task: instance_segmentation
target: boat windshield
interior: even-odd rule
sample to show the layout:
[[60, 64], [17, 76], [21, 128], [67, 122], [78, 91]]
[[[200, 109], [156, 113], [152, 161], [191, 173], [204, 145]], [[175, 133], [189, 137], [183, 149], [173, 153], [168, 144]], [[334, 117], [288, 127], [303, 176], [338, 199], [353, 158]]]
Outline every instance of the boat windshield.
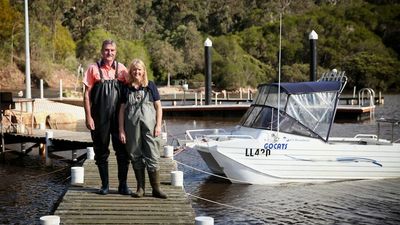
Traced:
[[276, 131], [278, 127], [278, 113], [279, 111], [279, 131], [282, 132], [323, 139], [324, 141], [328, 141], [329, 133], [335, 114], [340, 87], [340, 82], [328, 81], [330, 82], [312, 82], [290, 83], [281, 83], [280, 105], [280, 109], [278, 110], [278, 84], [262, 85], [258, 86], [258, 94], [254, 102], [248, 110], [241, 120], [241, 125], [247, 127], [272, 130]]

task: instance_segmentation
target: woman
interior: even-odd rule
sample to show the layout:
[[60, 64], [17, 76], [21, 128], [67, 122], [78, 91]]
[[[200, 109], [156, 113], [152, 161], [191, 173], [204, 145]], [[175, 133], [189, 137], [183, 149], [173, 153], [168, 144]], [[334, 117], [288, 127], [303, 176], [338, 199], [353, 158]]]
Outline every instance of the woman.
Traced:
[[159, 167], [158, 163], [160, 143], [158, 139], [161, 133], [162, 110], [160, 96], [156, 86], [153, 82], [148, 80], [145, 64], [139, 59], [135, 59], [130, 63], [127, 86], [122, 89], [121, 100], [121, 104], [119, 114], [119, 135], [122, 143], [126, 143], [126, 147], [134, 170], [137, 183], [137, 191], [131, 195], [134, 197], [140, 197], [144, 196], [145, 184], [145, 168], [147, 167], [150, 183], [153, 189], [152, 196], [159, 198], [167, 198], [167, 195], [160, 190]]

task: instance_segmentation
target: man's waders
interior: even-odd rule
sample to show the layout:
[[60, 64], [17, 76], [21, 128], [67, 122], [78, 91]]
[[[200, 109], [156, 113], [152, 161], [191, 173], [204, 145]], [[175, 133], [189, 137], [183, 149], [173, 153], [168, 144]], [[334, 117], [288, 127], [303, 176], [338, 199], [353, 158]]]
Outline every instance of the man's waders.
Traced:
[[101, 71], [99, 62], [97, 63], [99, 70], [101, 80], [95, 83], [90, 92], [91, 108], [91, 115], [94, 121], [95, 127], [91, 132], [94, 148], [96, 164], [98, 168], [102, 183], [102, 187], [99, 191], [100, 194], [108, 194], [109, 189], [108, 158], [110, 154], [109, 146], [110, 142], [110, 133], [112, 138], [112, 142], [116, 157], [118, 166], [118, 174], [119, 184], [118, 191], [120, 194], [127, 195], [131, 194], [131, 193], [127, 185], [127, 176], [129, 165], [129, 161], [127, 153], [123, 144], [120, 142], [118, 132], [118, 112], [120, 93], [120, 84], [117, 79], [118, 73], [118, 62], [115, 61], [115, 79], [109, 80], [105, 80]]

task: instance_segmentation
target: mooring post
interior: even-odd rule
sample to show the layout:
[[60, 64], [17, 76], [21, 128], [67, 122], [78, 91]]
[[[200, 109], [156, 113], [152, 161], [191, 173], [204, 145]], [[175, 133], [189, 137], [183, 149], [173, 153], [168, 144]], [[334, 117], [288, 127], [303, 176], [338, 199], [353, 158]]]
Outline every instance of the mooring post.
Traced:
[[53, 132], [51, 131], [46, 131], [46, 141], [45, 158], [45, 165], [47, 166], [51, 166], [52, 162], [51, 158], [49, 156], [49, 150], [50, 150], [52, 146], [52, 142], [51, 140], [53, 137]]
[[[28, 6], [28, 0], [24, 0], [24, 12], [25, 24], [24, 22], [25, 28], [25, 73], [26, 77], [25, 81], [26, 89], [26, 93], [25, 97], [28, 99], [32, 98], [31, 97], [31, 79], [30, 60], [30, 53], [29, 34], [29, 25]], [[32, 103], [27, 101], [26, 105], [27, 109], [27, 112], [32, 112]]]
[[59, 85], [59, 97], [61, 101], [63, 98], [63, 92], [62, 94], [63, 90], [63, 86], [62, 88], [63, 84], [63, 83], [61, 79], [60, 78]]
[[318, 37], [318, 35], [313, 29], [309, 35], [310, 45], [310, 81], [316, 81], [317, 73], [317, 51], [316, 44]]
[[44, 92], [43, 87], [44, 89], [43, 80], [44, 79], [40, 79], [40, 99], [43, 99], [44, 97]]
[[212, 74], [211, 65], [211, 52], [212, 42], [208, 37], [204, 43], [205, 49], [205, 92], [205, 105], [210, 105], [211, 103], [211, 72]]

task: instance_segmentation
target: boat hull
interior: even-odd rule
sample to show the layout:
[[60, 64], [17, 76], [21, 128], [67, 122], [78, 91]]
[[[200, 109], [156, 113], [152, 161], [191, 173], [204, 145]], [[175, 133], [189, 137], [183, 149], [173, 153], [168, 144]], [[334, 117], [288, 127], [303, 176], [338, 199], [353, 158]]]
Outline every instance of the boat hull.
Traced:
[[332, 142], [327, 143], [317, 139], [302, 137], [288, 134], [281, 137], [279, 141], [274, 142], [264, 138], [256, 139], [235, 139], [223, 141], [212, 141], [200, 147], [201, 143], [193, 147], [197, 149], [202, 149], [202, 154], [208, 156], [203, 158], [209, 166], [212, 157], [214, 166], [221, 170], [234, 183], [261, 184], [276, 184], [294, 182], [321, 182], [358, 179], [378, 179], [400, 177], [400, 145], [386, 142], [382, 142], [378, 144], [366, 144], [359, 139], [345, 138]]

